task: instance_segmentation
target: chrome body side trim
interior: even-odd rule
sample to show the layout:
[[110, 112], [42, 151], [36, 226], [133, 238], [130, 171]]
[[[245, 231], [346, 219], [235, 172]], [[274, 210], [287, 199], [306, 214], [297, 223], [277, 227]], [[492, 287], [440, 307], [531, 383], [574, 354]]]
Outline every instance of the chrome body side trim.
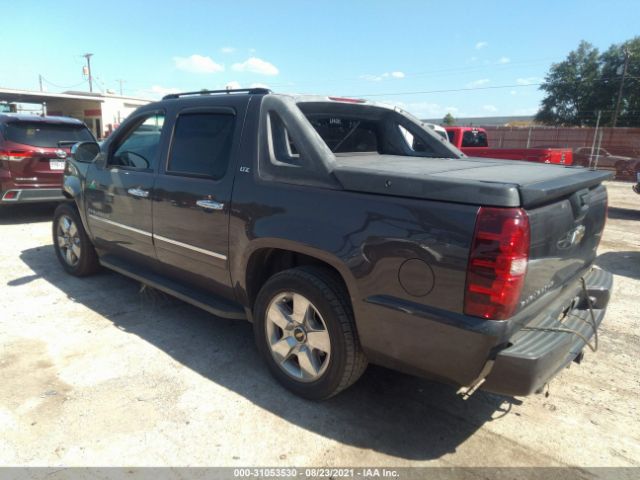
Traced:
[[151, 232], [149, 232], [125, 225], [93, 214], [89, 214], [88, 217], [94, 220], [111, 225], [117, 227], [130, 231], [137, 233], [144, 236], [151, 237], [153, 236]]
[[178, 246], [204, 254], [208, 255], [221, 260], [227, 260], [227, 256], [198, 247], [181, 242], [165, 237], [157, 235], [153, 235], [154, 240], [158, 240]]
[[89, 214], [89, 218], [101, 222], [117, 227], [143, 235], [163, 242], [168, 243], [213, 257], [222, 260], [226, 261], [228, 256], [221, 254], [198, 247], [181, 242], [165, 237], [157, 235], [153, 235], [152, 233], [122, 224], [114, 221], [91, 214]]

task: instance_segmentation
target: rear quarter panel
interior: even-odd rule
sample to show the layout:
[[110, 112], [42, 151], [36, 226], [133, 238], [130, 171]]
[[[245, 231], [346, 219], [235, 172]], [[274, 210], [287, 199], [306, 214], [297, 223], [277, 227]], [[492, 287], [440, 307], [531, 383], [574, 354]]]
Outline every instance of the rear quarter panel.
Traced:
[[[295, 251], [319, 258], [339, 271], [349, 290], [361, 343], [370, 361], [409, 372], [464, 383], [470, 382], [482, 367], [497, 338], [482, 332], [485, 321], [462, 316], [467, 261], [477, 210], [475, 206], [358, 193], [256, 180], [250, 175], [238, 174], [234, 191], [230, 223], [230, 264], [233, 283], [241, 303], [248, 304], [246, 271], [252, 255], [261, 248], [277, 248]], [[399, 272], [407, 261], [417, 262], [419, 269], [408, 273], [409, 292], [401, 283]], [[410, 313], [414, 307], [420, 314]]]

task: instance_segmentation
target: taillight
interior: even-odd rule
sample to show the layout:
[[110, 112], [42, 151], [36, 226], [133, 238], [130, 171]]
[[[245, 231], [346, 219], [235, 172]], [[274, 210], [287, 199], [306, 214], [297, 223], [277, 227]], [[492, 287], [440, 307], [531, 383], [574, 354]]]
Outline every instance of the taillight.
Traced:
[[16, 199], [18, 195], [18, 191], [12, 190], [6, 192], [3, 197], [3, 200], [14, 200]]
[[509, 318], [515, 313], [520, 297], [528, 263], [530, 240], [530, 230], [528, 216], [522, 208], [497, 208], [481, 207], [477, 215], [475, 230], [467, 268], [466, 287], [464, 309], [465, 314], [487, 319], [502, 320]]
[[32, 156], [32, 152], [24, 151], [4, 151], [0, 150], [0, 160], [11, 161], [21, 161]]

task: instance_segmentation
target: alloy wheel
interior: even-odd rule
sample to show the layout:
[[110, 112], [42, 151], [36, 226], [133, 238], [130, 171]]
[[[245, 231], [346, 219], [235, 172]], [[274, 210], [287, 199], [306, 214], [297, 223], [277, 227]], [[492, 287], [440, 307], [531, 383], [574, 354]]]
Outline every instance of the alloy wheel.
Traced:
[[69, 266], [74, 267], [77, 265], [80, 259], [81, 251], [79, 231], [73, 219], [66, 215], [59, 216], [56, 232], [57, 244], [64, 260]]
[[267, 341], [272, 355], [278, 366], [288, 375], [296, 380], [304, 382], [311, 382], [320, 378], [325, 372], [329, 363], [331, 351], [331, 342], [327, 327], [317, 308], [304, 296], [294, 292], [283, 292], [274, 297], [267, 308], [265, 327]]

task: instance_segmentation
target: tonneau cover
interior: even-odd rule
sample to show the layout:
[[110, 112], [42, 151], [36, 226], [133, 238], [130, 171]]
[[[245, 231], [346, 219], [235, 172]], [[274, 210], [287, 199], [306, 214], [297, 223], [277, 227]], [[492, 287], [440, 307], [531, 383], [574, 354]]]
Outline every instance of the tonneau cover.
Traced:
[[612, 176], [611, 172], [593, 171], [578, 167], [569, 167], [518, 161], [498, 160], [483, 158], [464, 158], [460, 159], [417, 157], [371, 154], [355, 154], [346, 156], [337, 155], [333, 173], [344, 189], [348, 190], [489, 206], [516, 207], [521, 206], [527, 208], [543, 204], [581, 189], [597, 185]]

